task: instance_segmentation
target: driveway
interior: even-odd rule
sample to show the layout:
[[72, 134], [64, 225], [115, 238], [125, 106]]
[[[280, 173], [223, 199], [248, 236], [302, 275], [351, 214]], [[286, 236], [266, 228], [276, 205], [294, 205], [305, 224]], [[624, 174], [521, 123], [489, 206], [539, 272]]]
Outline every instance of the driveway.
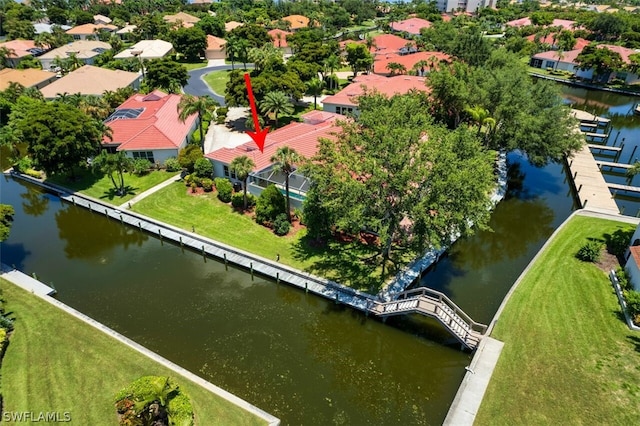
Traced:
[[[183, 89], [185, 93], [197, 96], [209, 95], [218, 102], [221, 106], [225, 106], [224, 95], [219, 95], [212, 91], [203, 79], [203, 76], [214, 71], [227, 70], [232, 70], [232, 65], [219, 65], [217, 66], [205, 67], [189, 71], [189, 79], [187, 84]], [[234, 69], [242, 69], [242, 64], [236, 64]], [[252, 65], [247, 64], [248, 67], [252, 67]]]

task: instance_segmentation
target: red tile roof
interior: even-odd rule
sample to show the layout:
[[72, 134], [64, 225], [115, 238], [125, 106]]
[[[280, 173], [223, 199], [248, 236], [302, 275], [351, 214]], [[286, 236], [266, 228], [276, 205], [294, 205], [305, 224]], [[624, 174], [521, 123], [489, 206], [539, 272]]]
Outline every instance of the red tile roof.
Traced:
[[640, 269], [640, 246], [632, 246], [629, 248], [630, 252], [630, 253], [637, 267], [638, 266]]
[[287, 36], [293, 33], [278, 29], [273, 29], [267, 32], [273, 41], [273, 45], [277, 48], [284, 48], [288, 47]]
[[561, 52], [555, 50], [543, 52], [537, 54], [533, 56], [533, 58], [540, 59], [545, 59], [563, 62], [566, 63], [574, 63], [577, 56], [581, 53], [582, 49], [575, 49], [570, 51], [566, 51], [562, 53], [562, 59], [560, 59], [559, 54]]
[[[618, 53], [621, 57], [624, 63], [630, 64], [629, 55], [640, 53], [640, 50], [629, 49], [621, 46], [600, 44], [596, 47], [601, 48], [605, 48]], [[576, 47], [574, 50], [563, 52], [563, 58], [559, 61], [567, 63], [575, 63], [576, 58], [589, 43], [588, 41], [579, 38], [580, 42], [576, 43]], [[533, 58], [555, 60], [559, 60], [559, 51], [548, 51], [534, 55]]]
[[294, 122], [268, 134], [266, 140], [263, 153], [259, 151], [253, 141], [248, 142], [235, 148], [222, 148], [206, 154], [207, 158], [229, 165], [235, 158], [245, 155], [252, 159], [256, 165], [253, 170], [255, 172], [263, 170], [272, 164], [270, 159], [280, 147], [287, 146], [296, 150], [301, 157], [310, 158], [317, 153], [318, 138], [332, 138], [335, 133], [341, 129], [337, 124], [337, 119], [344, 119], [343, 115], [320, 111], [313, 111], [302, 116], [304, 122]]
[[[392, 53], [396, 53], [402, 48], [412, 41], [410, 41], [396, 35], [392, 34], [382, 34], [372, 38], [376, 46], [372, 48], [371, 52], [377, 55], [381, 54]], [[412, 42], [414, 46], [416, 44]]]
[[630, 64], [632, 62], [628, 59], [630, 55], [640, 53], [640, 50], [631, 49], [620, 46], [614, 45], [603, 44], [596, 47], [601, 48], [605, 48], [611, 51], [616, 52], [620, 55], [622, 59], [626, 64]]
[[163, 93], [157, 90], [146, 95], [142, 94], [135, 94], [117, 108], [117, 110], [128, 109], [143, 109], [142, 113], [136, 118], [116, 119], [105, 123], [113, 130], [113, 142], [106, 139], [102, 142], [118, 144], [118, 151], [130, 150], [176, 149], [186, 140], [193, 125], [197, 118], [196, 114], [188, 117], [183, 124], [178, 118], [177, 106], [181, 99], [180, 95]]
[[428, 91], [423, 77], [401, 75], [390, 77], [386, 77], [378, 75], [369, 75], [362, 78], [359, 77], [352, 83], [336, 94], [328, 97], [323, 100], [324, 105], [331, 104], [345, 106], [357, 106], [357, 98], [365, 93], [374, 91], [387, 96], [392, 96], [396, 94], [405, 94], [414, 89], [424, 91]]
[[211, 35], [207, 35], [207, 50], [221, 51], [227, 43], [225, 39], [221, 38]]
[[[575, 21], [560, 19], [554, 19], [551, 25], [548, 25], [552, 27], [557, 27], [559, 26], [566, 30], [574, 30]], [[513, 27], [519, 27], [533, 25], [529, 17], [526, 17], [514, 20], [513, 20], [506, 23], [505, 25]]]
[[427, 61], [430, 65], [435, 60], [436, 65], [441, 61], [451, 62], [451, 56], [441, 52], [418, 52], [413, 54], [401, 55], [397, 54], [381, 55], [376, 57], [373, 67], [373, 72], [376, 74], [380, 74], [385, 75], [391, 73], [387, 68], [387, 64], [394, 62], [404, 65], [407, 71], [411, 70], [415, 64], [423, 60]]
[[405, 32], [416, 35], [420, 35], [420, 29], [424, 28], [428, 28], [432, 25], [431, 22], [420, 18], [410, 18], [403, 21], [395, 22], [391, 24], [392, 30], [399, 32]]
[[34, 40], [13, 40], [1, 43], [0, 42], [0, 47], [4, 47], [13, 52], [7, 56], [10, 58], [20, 58], [33, 54], [28, 50], [36, 48]]

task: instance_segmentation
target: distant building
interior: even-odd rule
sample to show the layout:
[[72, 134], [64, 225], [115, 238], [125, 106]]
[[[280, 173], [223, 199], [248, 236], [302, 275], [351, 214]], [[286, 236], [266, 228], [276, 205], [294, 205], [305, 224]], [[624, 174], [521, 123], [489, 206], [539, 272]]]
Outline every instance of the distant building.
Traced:
[[433, 24], [429, 21], [420, 18], [414, 17], [402, 21], [396, 22], [391, 23], [391, 30], [398, 33], [406, 33], [412, 35], [420, 35], [420, 30], [423, 28], [429, 28]]
[[[550, 27], [562, 27], [563, 30], [574, 30], [575, 28], [576, 22], [571, 20], [559, 19], [554, 19]], [[515, 27], [520, 27], [533, 25], [529, 17], [526, 17], [510, 21], [505, 23], [506, 26]]]
[[389, 64], [395, 63], [404, 66], [407, 74], [413, 69], [418, 76], [424, 76], [433, 69], [438, 67], [442, 63], [451, 62], [451, 56], [441, 52], [417, 52], [406, 54], [389, 54], [376, 56], [373, 66], [373, 73], [380, 75], [389, 75], [393, 72], [388, 68]]
[[67, 25], [48, 24], [46, 23], [34, 23], [33, 26], [34, 26], [34, 30], [36, 35], [44, 33], [52, 33], [54, 27], [59, 27], [61, 30], [66, 31], [72, 28], [71, 26]]
[[225, 23], [225, 31], [228, 32], [232, 31], [232, 30], [241, 26], [244, 25], [243, 23], [235, 21], [232, 21]]
[[7, 59], [9, 67], [16, 68], [21, 60], [28, 56], [38, 56], [45, 52], [45, 50], [36, 46], [34, 40], [11, 40], [6, 42], [0, 43], [0, 48], [4, 47], [8, 49], [12, 52]]
[[105, 124], [112, 129], [112, 140], [105, 138], [103, 142], [103, 147], [112, 152], [123, 151], [130, 157], [147, 159], [152, 163], [163, 164], [166, 159], [172, 157], [177, 157], [179, 150], [186, 146], [193, 132], [199, 124], [197, 114], [190, 116], [183, 123], [180, 119], [177, 107], [183, 96], [175, 94], [169, 94], [156, 90], [146, 95], [142, 94], [135, 94], [117, 108], [115, 112], [105, 120]]
[[436, 7], [441, 11], [448, 13], [461, 10], [464, 11], [474, 13], [481, 7], [495, 7], [496, 0], [436, 0]]
[[95, 39], [100, 32], [115, 33], [118, 29], [118, 27], [114, 25], [96, 24], [89, 23], [74, 27], [66, 31], [66, 33], [72, 36], [74, 40], [80, 40]]
[[57, 78], [55, 74], [45, 71], [31, 68], [20, 70], [8, 68], [0, 70], [0, 91], [4, 91], [12, 82], [17, 83], [27, 88], [33, 87], [39, 89], [41, 89], [56, 80]]
[[212, 35], [207, 35], [207, 47], [205, 52], [205, 56], [207, 60], [218, 59], [226, 59], [226, 53], [225, 48], [226, 44], [226, 40]]
[[177, 27], [192, 28], [198, 21], [199, 23], [200, 19], [192, 15], [188, 14], [184, 12], [180, 12], [173, 15], [165, 15], [163, 18], [164, 21], [170, 23], [174, 28]]
[[53, 70], [54, 67], [53, 63], [56, 58], [67, 58], [73, 54], [84, 63], [88, 65], [92, 65], [96, 57], [100, 54], [108, 50], [111, 50], [111, 45], [105, 42], [86, 40], [80, 40], [68, 44], [47, 52], [37, 58], [41, 62], [43, 70]]
[[323, 101], [323, 110], [327, 112], [342, 114], [358, 114], [358, 97], [368, 92], [376, 92], [390, 97], [396, 94], [405, 94], [413, 90], [427, 91], [424, 78], [416, 76], [400, 75], [392, 77], [386, 77], [378, 75], [363, 75], [355, 78], [352, 83], [334, 95], [326, 97]]
[[302, 15], [288, 15], [290, 16], [283, 17], [282, 20], [288, 22], [292, 31], [296, 31], [300, 29], [309, 27], [310, 19]]
[[267, 32], [271, 38], [273, 42], [274, 47], [278, 48], [284, 55], [292, 55], [292, 50], [287, 41], [287, 36], [293, 33], [278, 29], [273, 29]]
[[127, 87], [131, 87], [136, 90], [140, 87], [141, 74], [119, 70], [113, 70], [86, 65], [58, 79], [40, 90], [46, 99], [53, 99], [62, 93], [102, 96], [105, 91], [114, 91], [120, 88]]
[[142, 40], [134, 45], [120, 52], [114, 56], [114, 59], [125, 59], [134, 57], [138, 57], [142, 60], [149, 60], [162, 58], [169, 54], [173, 51], [173, 45], [169, 42], [162, 40]]
[[113, 23], [112, 22], [112, 20], [110, 18], [103, 15], [97, 14], [99, 15], [94, 15], [94, 24], [101, 24], [105, 25]]

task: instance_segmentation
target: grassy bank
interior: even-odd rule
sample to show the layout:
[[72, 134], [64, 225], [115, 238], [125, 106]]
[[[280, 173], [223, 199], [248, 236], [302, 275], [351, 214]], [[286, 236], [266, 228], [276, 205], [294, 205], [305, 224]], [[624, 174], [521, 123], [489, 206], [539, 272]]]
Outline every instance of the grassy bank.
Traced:
[[548, 247], [526, 275], [509, 301], [494, 330], [493, 337], [506, 342], [477, 417], [476, 424], [640, 424], [640, 333], [630, 331], [625, 324], [615, 295], [606, 273], [593, 264], [576, 260], [575, 254], [588, 238], [604, 239], [618, 229], [633, 229], [632, 225], [578, 216], [573, 218]]
[[221, 202], [211, 193], [194, 196], [188, 193], [187, 189], [182, 182], [176, 182], [133, 205], [132, 210], [165, 222], [189, 231], [194, 227], [197, 233], [224, 243], [269, 259], [275, 259], [279, 253], [281, 263], [329, 278], [358, 289], [377, 291], [380, 285], [380, 270], [376, 262], [363, 262], [359, 260], [375, 253], [373, 249], [355, 242], [348, 243], [328, 242], [327, 246], [318, 247], [307, 237], [304, 229], [284, 237], [278, 237], [269, 229], [256, 223], [251, 217], [236, 212], [228, 205]]
[[226, 85], [229, 80], [229, 76], [230, 70], [221, 70], [219, 71], [214, 71], [205, 75], [203, 78], [204, 80], [215, 93], [221, 96], [224, 96], [226, 92]]
[[54, 176], [46, 180], [47, 183], [53, 183], [83, 194], [118, 205], [127, 201], [143, 192], [176, 175], [176, 173], [170, 173], [163, 170], [153, 171], [141, 176], [126, 172], [124, 177], [126, 194], [121, 197], [117, 195], [110, 179], [107, 175], [99, 174], [95, 174], [87, 170], [76, 172], [76, 180], [71, 180], [66, 176]]
[[6, 310], [16, 318], [14, 331], [2, 365], [2, 382], [3, 408], [5, 412], [70, 412], [72, 424], [85, 425], [100, 425], [117, 424], [113, 397], [118, 391], [142, 375], [169, 375], [190, 395], [199, 424], [240, 425], [265, 424], [262, 420], [191, 382], [70, 315], [0, 278], [0, 288], [6, 301]]

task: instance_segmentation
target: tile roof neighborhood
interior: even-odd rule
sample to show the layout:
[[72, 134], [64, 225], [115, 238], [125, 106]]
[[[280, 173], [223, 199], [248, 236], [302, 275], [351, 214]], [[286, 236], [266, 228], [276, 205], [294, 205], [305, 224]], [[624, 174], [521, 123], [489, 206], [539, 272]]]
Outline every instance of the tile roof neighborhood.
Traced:
[[293, 122], [268, 134], [266, 140], [263, 153], [257, 149], [255, 142], [251, 141], [234, 148], [221, 148], [205, 155], [212, 160], [227, 164], [231, 163], [234, 158], [245, 155], [252, 159], [255, 163], [254, 172], [263, 170], [272, 164], [270, 159], [279, 147], [286, 146], [295, 149], [302, 157], [311, 158], [316, 154], [319, 138], [332, 138], [341, 129], [337, 124], [337, 120], [344, 119], [342, 115], [320, 111], [311, 111], [301, 117], [304, 122]]
[[391, 77], [386, 77], [378, 75], [366, 75], [359, 76], [349, 85], [334, 95], [328, 97], [323, 100], [323, 104], [326, 107], [330, 105], [351, 106], [357, 106], [357, 98], [367, 92], [376, 92], [390, 97], [396, 94], [405, 94], [413, 90], [428, 91], [424, 77], [403, 75], [399, 75]]
[[35, 41], [31, 40], [24, 40], [16, 39], [0, 43], [0, 48], [7, 48], [12, 52], [7, 56], [10, 58], [14, 58], [18, 59], [30, 55], [36, 55], [43, 52], [43, 50], [35, 45]]
[[118, 151], [177, 149], [186, 141], [197, 119], [197, 114], [190, 116], [183, 122], [179, 121], [177, 107], [182, 97], [176, 94], [169, 94], [156, 90], [146, 95], [142, 94], [135, 94], [117, 108], [116, 112], [126, 110], [135, 110], [140, 113], [136, 117], [128, 118], [114, 118], [114, 114], [105, 122], [113, 130], [113, 137], [112, 142], [105, 139], [104, 143], [111, 144], [118, 144]]
[[432, 51], [433, 52], [419, 52], [405, 55], [395, 54], [381, 55], [376, 57], [373, 67], [373, 73], [384, 75], [391, 73], [387, 66], [391, 63], [397, 63], [403, 65], [407, 71], [413, 69], [416, 64], [421, 61], [426, 61], [427, 63], [424, 70], [430, 70], [431, 66], [436, 66], [441, 62], [451, 62], [451, 57], [444, 53]]
[[65, 45], [47, 52], [37, 58], [43, 63], [43, 69], [48, 69], [49, 67], [45, 65], [45, 61], [51, 61], [56, 58], [65, 58], [69, 57], [71, 53], [75, 53], [78, 58], [83, 59], [91, 59], [103, 52], [111, 49], [111, 45], [109, 43], [98, 41], [84, 40], [80, 40]]
[[114, 91], [120, 88], [129, 86], [137, 88], [141, 77], [138, 73], [129, 72], [120, 70], [112, 70], [88, 65], [86, 65], [58, 79], [40, 90], [46, 99], [54, 99], [58, 94], [67, 93], [72, 94], [79, 93], [83, 95], [96, 95], [100, 96], [106, 91]]

